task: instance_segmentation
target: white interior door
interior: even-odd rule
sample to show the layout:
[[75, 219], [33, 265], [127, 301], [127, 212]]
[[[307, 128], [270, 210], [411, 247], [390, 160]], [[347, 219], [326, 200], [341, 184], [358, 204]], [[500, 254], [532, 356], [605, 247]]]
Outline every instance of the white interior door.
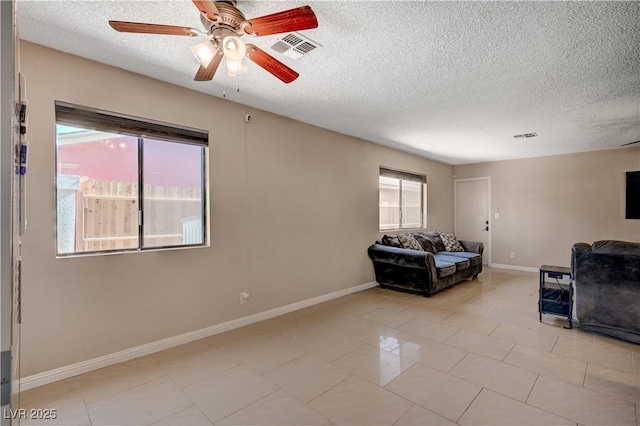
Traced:
[[454, 181], [455, 204], [454, 223], [456, 236], [461, 240], [479, 241], [484, 243], [483, 264], [488, 265], [491, 261], [490, 190], [490, 178], [479, 178], [475, 179], [462, 179]]

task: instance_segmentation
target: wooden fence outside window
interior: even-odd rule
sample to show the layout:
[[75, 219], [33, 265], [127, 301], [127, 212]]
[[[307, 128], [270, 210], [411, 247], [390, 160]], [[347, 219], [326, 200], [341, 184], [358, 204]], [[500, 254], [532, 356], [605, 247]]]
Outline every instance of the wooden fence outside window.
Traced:
[[[107, 181], [88, 178], [80, 178], [80, 189], [76, 191], [75, 232], [75, 252], [86, 252], [134, 248], [138, 247], [138, 184], [133, 182]], [[144, 190], [143, 247], [174, 246], [184, 244], [183, 233], [183, 221], [201, 217], [202, 211], [201, 188], [145, 185]]]

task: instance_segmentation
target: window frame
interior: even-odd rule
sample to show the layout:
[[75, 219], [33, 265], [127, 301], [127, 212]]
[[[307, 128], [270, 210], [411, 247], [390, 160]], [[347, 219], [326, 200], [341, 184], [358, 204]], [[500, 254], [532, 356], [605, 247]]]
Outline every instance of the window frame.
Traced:
[[[422, 174], [411, 172], [402, 171], [382, 166], [380, 165], [378, 179], [378, 228], [379, 232], [398, 231], [405, 231], [415, 229], [426, 229], [427, 225], [427, 176]], [[382, 228], [380, 220], [380, 177], [394, 178], [399, 180], [398, 199], [398, 227], [390, 228]], [[418, 227], [403, 227], [403, 181], [418, 182], [421, 184], [420, 195], [420, 223]]]
[[[209, 131], [147, 119], [59, 101], [55, 101], [55, 126], [61, 125], [137, 138], [137, 158], [136, 171], [138, 188], [135, 194], [138, 212], [137, 246], [129, 248], [106, 249], [86, 251], [60, 252], [58, 214], [59, 210], [58, 185], [59, 178], [58, 159], [58, 133], [55, 134], [55, 205], [55, 248], [56, 258], [95, 256], [104, 255], [199, 248], [210, 246], [209, 229]], [[200, 243], [145, 246], [145, 212], [144, 208], [146, 196], [144, 190], [144, 140], [175, 143], [200, 147], [200, 205], [202, 239]], [[79, 230], [78, 223], [74, 223], [74, 233]]]

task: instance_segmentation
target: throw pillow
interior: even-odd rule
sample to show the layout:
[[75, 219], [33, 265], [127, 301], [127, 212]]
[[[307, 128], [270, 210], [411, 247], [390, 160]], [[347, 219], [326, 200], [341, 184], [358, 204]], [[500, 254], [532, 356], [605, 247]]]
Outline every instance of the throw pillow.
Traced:
[[445, 247], [440, 237], [440, 232], [438, 231], [430, 231], [428, 232], [423, 232], [422, 234], [432, 242], [437, 252], [439, 252], [446, 251]]
[[418, 242], [413, 235], [407, 234], [400, 234], [397, 236], [401, 243], [404, 248], [409, 249], [423, 251], [422, 247]]
[[393, 235], [384, 235], [381, 241], [383, 245], [400, 248], [404, 248], [403, 247], [397, 236]]
[[440, 237], [445, 247], [445, 250], [449, 252], [463, 252], [464, 248], [461, 246], [456, 237], [454, 233], [440, 233]]
[[412, 235], [414, 236], [414, 237], [422, 247], [424, 251], [429, 252], [430, 252], [436, 255], [437, 251], [434, 245], [431, 240], [426, 237], [423, 233], [416, 233]]

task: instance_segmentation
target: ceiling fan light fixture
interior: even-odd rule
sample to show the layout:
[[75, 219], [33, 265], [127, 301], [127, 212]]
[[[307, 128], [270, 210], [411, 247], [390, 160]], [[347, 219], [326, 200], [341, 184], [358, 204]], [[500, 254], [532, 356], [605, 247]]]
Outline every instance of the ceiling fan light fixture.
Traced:
[[232, 60], [227, 58], [226, 61], [227, 72], [230, 77], [233, 77], [241, 74], [247, 71], [248, 69], [247, 67], [242, 60], [238, 61]]
[[208, 67], [208, 66], [218, 52], [216, 45], [212, 41], [208, 41], [191, 46], [190, 48], [193, 54], [203, 67]]
[[226, 59], [229, 60], [239, 62], [245, 57], [246, 53], [246, 46], [244, 42], [240, 37], [236, 36], [227, 36], [223, 38], [222, 43], [223, 51]]

